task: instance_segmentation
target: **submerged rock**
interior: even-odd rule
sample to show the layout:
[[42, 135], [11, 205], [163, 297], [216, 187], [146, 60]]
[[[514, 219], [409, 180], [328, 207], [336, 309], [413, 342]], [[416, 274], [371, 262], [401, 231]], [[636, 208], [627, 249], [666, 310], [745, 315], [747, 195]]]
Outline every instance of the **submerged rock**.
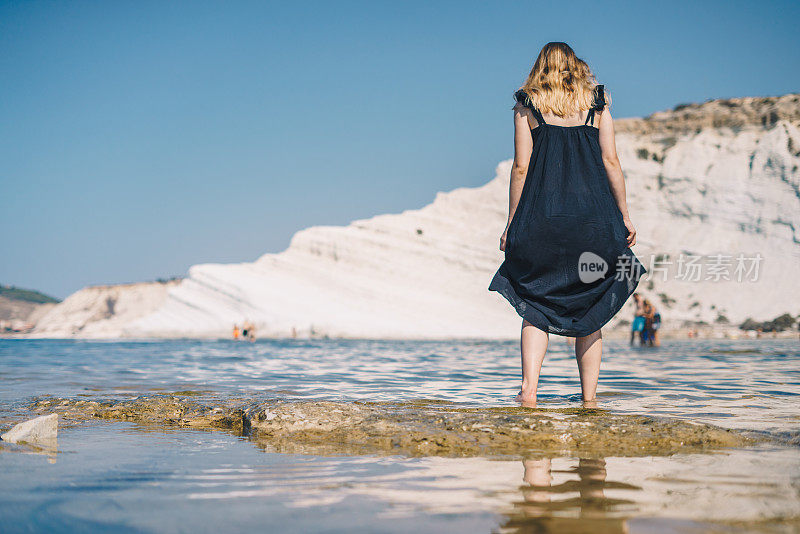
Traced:
[[58, 415], [54, 413], [49, 415], [37, 417], [33, 419], [17, 424], [8, 431], [0, 436], [3, 441], [11, 443], [22, 443], [45, 448], [56, 448], [56, 444], [58, 427]]
[[176, 396], [147, 396], [129, 400], [99, 400], [49, 399], [36, 402], [34, 409], [60, 412], [71, 418], [93, 417], [151, 424], [165, 424], [197, 429], [220, 429], [251, 437], [259, 446], [269, 451], [316, 454], [397, 454], [411, 456], [513, 456], [531, 452], [575, 453], [583, 456], [644, 456], [706, 451], [723, 448], [752, 445], [760, 439], [742, 432], [709, 425], [649, 416], [612, 414], [605, 410], [580, 408], [551, 410], [514, 407], [469, 408], [439, 401], [397, 402], [291, 402], [247, 403], [234, 400], [213, 404]]

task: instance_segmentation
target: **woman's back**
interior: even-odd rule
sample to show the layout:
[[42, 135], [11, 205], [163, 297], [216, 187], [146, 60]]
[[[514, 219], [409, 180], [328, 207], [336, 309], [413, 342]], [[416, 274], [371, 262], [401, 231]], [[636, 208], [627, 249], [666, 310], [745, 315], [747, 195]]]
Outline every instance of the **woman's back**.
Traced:
[[564, 42], [550, 42], [543, 47], [522, 87], [515, 93], [514, 120], [514, 159], [509, 182], [509, 219], [499, 242], [506, 257], [489, 285], [489, 290], [498, 292], [508, 300], [522, 318], [521, 344], [523, 381], [516, 400], [528, 406], [535, 406], [538, 377], [550, 333], [576, 337], [575, 348], [580, 374], [583, 400], [594, 404], [602, 347], [600, 329], [622, 306], [633, 291], [645, 270], [629, 248], [635, 243], [635, 232], [627, 212], [623, 177], [616, 153], [611, 115], [606, 111], [605, 92], [602, 85], [597, 85], [588, 64], [576, 56], [571, 47]]
[[[603, 86], [599, 84], [593, 89], [589, 107], [562, 118], [555, 113], [542, 114], [525, 90], [516, 91], [517, 110], [521, 105], [529, 117], [531, 145], [526, 175], [517, 206], [508, 227], [505, 248], [506, 257], [489, 288], [504, 295], [525, 319], [546, 332], [572, 336], [583, 336], [593, 333], [611, 318], [630, 294], [643, 271], [642, 266], [628, 248], [626, 226], [609, 185], [600, 145], [600, 131], [596, 124], [597, 114], [602, 113], [606, 105]], [[632, 280], [617, 279], [615, 271], [620, 260], [629, 262], [634, 269]]]
[[565, 127], [571, 127], [584, 125], [586, 121], [589, 110], [586, 110], [577, 115], [573, 115], [572, 117], [564, 118], [551, 113], [543, 114], [543, 117], [547, 124]]
[[551, 111], [541, 112], [532, 102], [530, 96], [523, 90], [517, 91], [514, 96], [517, 102], [516, 108], [526, 115], [531, 131], [543, 123], [560, 127], [571, 127], [590, 126], [599, 129], [599, 116], [606, 107], [606, 95], [603, 85], [596, 85], [593, 92], [591, 107], [581, 110], [569, 116], [559, 116]]

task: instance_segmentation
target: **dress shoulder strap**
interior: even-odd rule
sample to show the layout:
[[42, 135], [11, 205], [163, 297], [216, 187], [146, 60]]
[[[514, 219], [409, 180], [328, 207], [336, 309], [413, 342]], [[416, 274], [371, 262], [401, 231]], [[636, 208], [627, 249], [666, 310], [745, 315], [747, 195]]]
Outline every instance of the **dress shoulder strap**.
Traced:
[[546, 124], [543, 117], [541, 113], [532, 103], [528, 94], [524, 90], [520, 89], [514, 93], [514, 97], [516, 101], [531, 110], [535, 118], [539, 124]]
[[605, 108], [606, 104], [605, 96], [604, 85], [600, 84], [595, 87], [595, 99], [594, 101], [596, 111], [601, 111]]
[[585, 124], [593, 124], [595, 115], [595, 111], [602, 111], [605, 107], [606, 104], [604, 92], [604, 85], [598, 84], [594, 89], [594, 94], [592, 107], [587, 114], [587, 116]]

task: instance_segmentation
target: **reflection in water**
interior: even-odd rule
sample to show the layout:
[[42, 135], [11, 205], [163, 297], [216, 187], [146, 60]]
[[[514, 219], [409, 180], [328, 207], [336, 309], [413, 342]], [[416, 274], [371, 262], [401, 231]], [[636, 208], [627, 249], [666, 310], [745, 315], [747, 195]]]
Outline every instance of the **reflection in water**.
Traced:
[[47, 457], [48, 463], [55, 464], [57, 460], [58, 448], [57, 438], [53, 437], [45, 446], [28, 444], [29, 443], [11, 443], [0, 441], [0, 452], [29, 454], [42, 455]]
[[562, 472], [567, 475], [577, 475], [578, 479], [567, 480], [554, 484], [551, 457], [528, 457], [522, 461], [524, 469], [523, 479], [525, 483], [521, 489], [523, 500], [514, 502], [514, 507], [507, 520], [502, 525], [502, 532], [628, 532], [626, 519], [610, 515], [619, 505], [634, 504], [632, 500], [608, 498], [603, 490], [610, 489], [641, 490], [641, 488], [629, 484], [607, 481], [606, 462], [604, 458], [579, 458], [576, 466]]
[[550, 532], [690, 532], [724, 531], [724, 521], [736, 521], [750, 533], [778, 525], [800, 526], [800, 510], [796, 482], [800, 477], [800, 448], [733, 449], [716, 454], [684, 454], [668, 456], [591, 458], [528, 456], [523, 461], [475, 458], [376, 456], [320, 456], [263, 452], [246, 439], [221, 432], [166, 429], [160, 432], [130, 424], [94, 421], [64, 430], [58, 441], [65, 454], [56, 465], [48, 465], [29, 454], [0, 454], [0, 516], [23, 531], [74, 530], [101, 519], [107, 531], [131, 530], [169, 532], [263, 530], [266, 524], [275, 532], [314, 532], [318, 531], [379, 532]]

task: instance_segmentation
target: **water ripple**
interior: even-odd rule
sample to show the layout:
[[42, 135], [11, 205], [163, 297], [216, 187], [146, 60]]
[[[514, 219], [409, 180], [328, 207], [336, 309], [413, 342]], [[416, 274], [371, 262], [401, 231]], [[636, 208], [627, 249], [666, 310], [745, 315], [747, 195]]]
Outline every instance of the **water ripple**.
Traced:
[[[90, 341], [82, 340], [0, 340], [0, 411], [15, 410], [39, 395], [137, 394], [156, 391], [200, 390], [233, 395], [246, 395], [258, 399], [295, 397], [337, 400], [379, 400], [444, 399], [471, 405], [511, 405], [520, 381], [518, 342], [506, 341], [286, 340], [248, 343], [229, 340]], [[655, 350], [629, 346], [622, 341], [605, 340], [598, 395], [605, 408], [620, 412], [673, 416], [730, 427], [789, 433], [797, 430], [796, 398], [800, 393], [800, 351], [795, 340], [695, 340], [669, 341]], [[580, 399], [579, 377], [572, 348], [554, 335], [542, 371], [539, 390], [541, 405], [555, 408], [575, 405]]]

